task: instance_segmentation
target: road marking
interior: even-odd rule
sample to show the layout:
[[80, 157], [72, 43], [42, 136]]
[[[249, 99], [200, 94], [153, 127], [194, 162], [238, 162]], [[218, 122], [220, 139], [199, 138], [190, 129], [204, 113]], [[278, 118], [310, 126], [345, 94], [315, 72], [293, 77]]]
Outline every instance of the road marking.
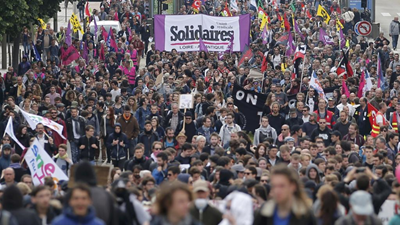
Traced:
[[390, 13], [382, 13], [381, 12], [382, 16], [386, 17], [390, 17], [391, 16]]

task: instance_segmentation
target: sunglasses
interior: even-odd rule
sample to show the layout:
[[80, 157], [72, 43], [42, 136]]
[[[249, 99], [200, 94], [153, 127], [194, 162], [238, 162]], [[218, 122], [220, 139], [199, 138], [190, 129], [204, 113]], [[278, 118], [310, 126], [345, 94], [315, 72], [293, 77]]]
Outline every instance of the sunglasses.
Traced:
[[267, 180], [260, 180], [260, 182], [262, 182], [265, 183], [263, 182], [267, 183], [269, 181]]
[[248, 172], [244, 174], [248, 175], [252, 175], [251, 174], [250, 172]]
[[153, 148], [156, 150], [162, 150], [162, 148]]

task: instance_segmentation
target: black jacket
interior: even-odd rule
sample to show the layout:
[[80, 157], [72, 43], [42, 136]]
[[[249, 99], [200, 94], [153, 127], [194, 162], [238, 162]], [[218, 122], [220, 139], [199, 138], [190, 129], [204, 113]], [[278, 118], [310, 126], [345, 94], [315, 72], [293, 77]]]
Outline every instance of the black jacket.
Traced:
[[[164, 127], [166, 128], [171, 126], [171, 119], [173, 114], [172, 111], [169, 111], [166, 117], [165, 118], [164, 123]], [[178, 121], [181, 121], [185, 118], [183, 118], [184, 116], [182, 112], [178, 111]]]
[[151, 147], [154, 141], [159, 141], [159, 137], [158, 137], [157, 133], [153, 132], [149, 135], [148, 135], [144, 132], [143, 132], [139, 135], [138, 139], [138, 143], [140, 143], [144, 144], [145, 150], [144, 155], [148, 157], [150, 157], [151, 153]]
[[[57, 147], [53, 144], [55, 143], [51, 144], [49, 143], [47, 135], [44, 135], [45, 145], [44, 143], [44, 148], [45, 150], [49, 155], [51, 157], [58, 152]], [[38, 138], [37, 135], [36, 138]]]
[[[74, 140], [73, 128], [73, 124], [72, 117], [66, 120], [67, 132], [68, 140], [70, 141], [74, 141], [75, 139]], [[78, 116], [78, 121], [80, 125], [80, 135], [83, 136], [85, 135], [85, 130], [86, 122], [84, 118], [80, 116]]]
[[138, 159], [135, 157], [134, 157], [128, 162], [126, 170], [130, 170], [133, 171], [133, 167], [137, 165], [140, 165], [143, 169], [144, 170], [149, 170], [152, 162], [153, 161], [145, 156], [141, 157], [143, 158]]
[[[80, 150], [80, 160], [85, 159], [90, 161], [94, 160], [96, 152], [100, 149], [98, 149], [99, 143], [98, 145], [98, 140], [94, 137], [87, 138], [86, 134], [79, 139], [78, 145], [78, 149]], [[81, 144], [82, 145], [86, 146], [85, 147], [84, 149], [80, 149]], [[97, 147], [97, 149], [92, 147], [92, 146], [94, 143]]]

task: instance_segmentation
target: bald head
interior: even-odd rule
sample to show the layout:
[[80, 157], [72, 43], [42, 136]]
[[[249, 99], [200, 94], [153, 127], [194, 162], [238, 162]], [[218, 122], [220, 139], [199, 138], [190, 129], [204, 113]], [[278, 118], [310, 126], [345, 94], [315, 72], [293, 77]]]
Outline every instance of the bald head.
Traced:
[[9, 167], [5, 169], [4, 168], [3, 174], [4, 172], [4, 180], [7, 185], [12, 184], [14, 183], [15, 175], [14, 169], [13, 169]]

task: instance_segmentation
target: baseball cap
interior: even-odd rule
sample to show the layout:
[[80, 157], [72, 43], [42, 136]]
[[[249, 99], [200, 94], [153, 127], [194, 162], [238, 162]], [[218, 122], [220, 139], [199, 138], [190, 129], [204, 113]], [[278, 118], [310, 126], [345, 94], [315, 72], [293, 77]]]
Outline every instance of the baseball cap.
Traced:
[[208, 182], [200, 179], [200, 180], [195, 181], [193, 184], [193, 192], [204, 191], [204, 192], [208, 192], [209, 190], [208, 186]]
[[359, 190], [359, 191], [354, 192], [350, 197], [350, 201], [351, 209], [355, 214], [360, 215], [366, 215], [364, 216], [370, 215], [374, 213], [374, 209], [372, 204], [372, 200], [371, 196], [368, 192]]
[[333, 135], [341, 137], [341, 133], [338, 131], [336, 130], [332, 132], [331, 135]]
[[285, 141], [286, 143], [289, 142], [293, 142], [296, 140], [292, 137], [287, 137], [284, 139], [284, 143]]
[[333, 101], [334, 100], [333, 97], [329, 97], [328, 100], [329, 101]]

